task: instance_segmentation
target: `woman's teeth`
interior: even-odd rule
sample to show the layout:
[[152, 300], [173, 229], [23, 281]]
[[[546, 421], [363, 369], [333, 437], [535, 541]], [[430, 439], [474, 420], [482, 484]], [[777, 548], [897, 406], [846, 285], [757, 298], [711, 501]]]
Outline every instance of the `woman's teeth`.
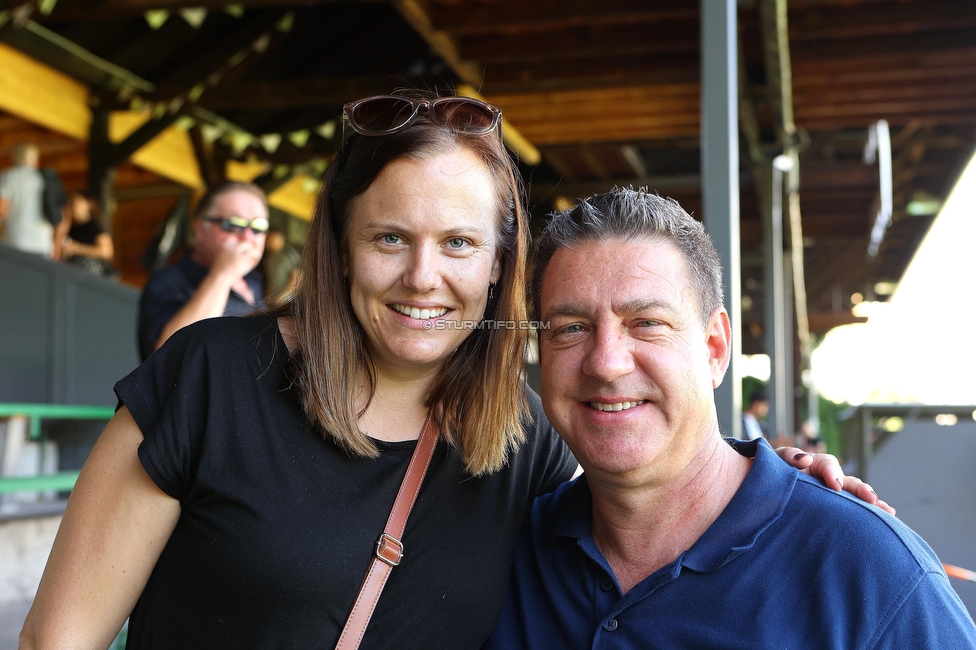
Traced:
[[448, 309], [443, 307], [432, 309], [421, 309], [399, 304], [394, 304], [393, 308], [396, 312], [412, 317], [410, 318], [425, 320], [442, 316], [447, 313]]

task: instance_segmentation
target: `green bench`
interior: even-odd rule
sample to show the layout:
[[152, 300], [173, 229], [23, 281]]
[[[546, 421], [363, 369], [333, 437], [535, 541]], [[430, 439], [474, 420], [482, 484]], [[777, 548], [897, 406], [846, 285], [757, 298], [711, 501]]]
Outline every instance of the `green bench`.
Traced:
[[[22, 417], [28, 420], [30, 440], [42, 440], [41, 421], [45, 419], [96, 420], [109, 420], [115, 413], [114, 407], [83, 405], [40, 404], [21, 403], [0, 403], [0, 419], [7, 419], [15, 417]], [[72, 489], [78, 476], [79, 471], [65, 471], [52, 474], [42, 474], [26, 477], [0, 477], [0, 494], [25, 491], [67, 491]]]

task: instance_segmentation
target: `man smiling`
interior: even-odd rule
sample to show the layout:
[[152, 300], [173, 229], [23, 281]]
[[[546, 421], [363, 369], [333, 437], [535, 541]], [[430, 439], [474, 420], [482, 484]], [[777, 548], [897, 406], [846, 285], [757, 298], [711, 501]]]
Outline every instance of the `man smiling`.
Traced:
[[551, 328], [540, 333], [541, 394], [546, 413], [586, 471], [581, 478], [537, 499], [516, 554], [510, 596], [489, 648], [976, 648], [976, 627], [952, 589], [934, 553], [915, 533], [881, 510], [835, 492], [785, 466], [763, 439], [730, 447], [719, 431], [713, 394], [728, 368], [731, 332], [723, 302], [719, 259], [702, 227], [673, 201], [640, 191], [621, 189], [596, 197], [554, 217], [536, 246], [532, 287], [537, 313]]

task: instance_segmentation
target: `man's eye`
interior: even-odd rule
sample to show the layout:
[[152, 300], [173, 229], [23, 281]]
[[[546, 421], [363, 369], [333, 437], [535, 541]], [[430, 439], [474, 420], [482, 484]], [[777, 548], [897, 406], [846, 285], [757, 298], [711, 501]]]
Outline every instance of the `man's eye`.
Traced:
[[397, 244], [401, 242], [400, 236], [395, 234], [383, 234], [380, 238], [383, 243], [390, 244]]
[[448, 246], [453, 249], [460, 249], [466, 246], [467, 242], [465, 239], [458, 237], [448, 240]]
[[574, 323], [565, 326], [558, 329], [556, 333], [559, 334], [571, 334], [578, 333], [583, 331], [583, 326], [578, 323]]

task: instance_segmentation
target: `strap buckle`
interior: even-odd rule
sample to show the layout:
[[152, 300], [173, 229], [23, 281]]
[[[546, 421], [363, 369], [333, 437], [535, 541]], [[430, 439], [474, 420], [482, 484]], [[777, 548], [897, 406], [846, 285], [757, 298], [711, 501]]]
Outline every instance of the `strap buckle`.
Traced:
[[398, 566], [402, 558], [404, 548], [401, 541], [384, 532], [379, 537], [376, 544], [375, 554], [377, 558], [392, 567]]

